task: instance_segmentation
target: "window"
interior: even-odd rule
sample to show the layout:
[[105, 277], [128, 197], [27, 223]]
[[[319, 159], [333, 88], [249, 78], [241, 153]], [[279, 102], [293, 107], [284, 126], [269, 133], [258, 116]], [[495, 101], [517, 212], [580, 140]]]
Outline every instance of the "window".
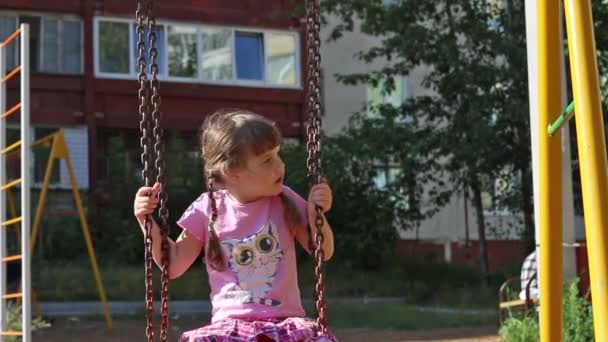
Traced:
[[80, 21], [70, 20], [65, 20], [60, 23], [61, 32], [60, 36], [63, 42], [62, 49], [60, 52], [59, 57], [62, 62], [60, 71], [68, 73], [82, 73], [82, 53], [83, 49], [82, 44], [82, 26]]
[[39, 54], [40, 50], [43, 50], [44, 46], [40, 47], [40, 17], [30, 16], [20, 16], [18, 23], [19, 25], [23, 23], [29, 24], [30, 32], [30, 66], [32, 71], [39, 71], [39, 67], [40, 63]]
[[198, 74], [197, 49], [196, 48], [197, 33], [195, 28], [191, 27], [173, 26], [167, 26], [168, 42], [168, 68], [169, 76], [189, 78], [196, 78]]
[[[165, 41], [164, 26], [160, 25], [157, 25], [155, 30], [156, 36], [155, 46], [157, 50], [157, 59], [158, 71], [159, 75], [164, 75], [166, 68], [165, 51], [166, 53], [165, 45]], [[134, 51], [133, 56], [135, 56], [133, 60], [133, 64], [134, 70], [139, 71], [138, 59], [139, 53], [137, 45], [138, 38], [137, 31], [137, 27], [134, 23], [132, 26], [132, 32], [134, 39], [133, 47]], [[150, 47], [148, 35], [150, 31], [146, 28], [144, 32], [144, 42], [146, 54], [148, 53]], [[150, 64], [149, 59], [147, 64]], [[148, 70], [149, 73], [149, 67]]]
[[521, 180], [519, 172], [507, 169], [504, 169], [498, 177], [488, 180], [487, 185], [490, 187], [481, 192], [482, 202], [482, 207], [484, 211], [484, 215], [491, 216], [500, 215], [498, 216], [512, 215], [508, 208], [504, 206], [504, 201], [508, 199], [520, 185]]
[[[374, 181], [376, 188], [382, 190], [386, 190], [390, 186], [402, 176], [402, 169], [395, 164], [387, 163], [383, 165], [378, 164], [376, 168], [377, 172]], [[405, 191], [400, 187], [398, 188], [393, 188], [390, 195], [391, 199], [395, 201], [394, 209], [403, 210], [408, 210], [410, 207], [410, 199], [412, 198], [409, 193]]]
[[399, 5], [401, 2], [401, 0], [381, 0], [382, 6], [386, 7], [395, 6]]
[[[76, 18], [57, 16], [17, 15], [1, 14], [0, 19], [0, 39], [4, 40], [17, 29], [20, 24], [25, 23], [30, 26], [30, 66], [32, 71], [58, 73], [78, 74], [82, 72], [82, 25], [80, 20]], [[19, 48], [15, 41], [7, 46], [7, 72], [19, 65]]]
[[99, 21], [99, 48], [98, 52], [99, 58], [99, 71], [105, 73], [114, 73], [127, 74], [130, 72], [129, 67], [129, 24], [125, 22], [115, 22]]
[[212, 81], [233, 80], [232, 46], [232, 31], [228, 29], [224, 29], [204, 28], [202, 35], [202, 59], [203, 79]]
[[256, 33], [236, 32], [235, 37], [235, 51], [237, 75], [237, 79], [244, 80], [263, 80], [264, 75], [263, 36], [262, 34]]
[[[17, 29], [17, 16], [0, 15], [0, 40], [4, 41], [6, 39]], [[15, 68], [17, 64], [16, 55], [16, 48], [15, 41], [5, 47], [6, 51], [7, 65], [6, 63], [7, 72]]]
[[296, 43], [294, 35], [288, 34], [280, 34], [272, 33], [267, 35], [266, 45], [267, 47], [266, 52], [267, 78], [270, 83], [277, 84], [282, 84], [295, 85], [297, 81], [296, 68]]
[[82, 49], [81, 38], [81, 25], [80, 21], [72, 20], [62, 20], [55, 18], [42, 18], [42, 31], [41, 65], [40, 70], [45, 72], [64, 73], [71, 73], [73, 74], [80, 73], [82, 69], [82, 62], [81, 53]]
[[374, 179], [375, 186], [379, 189], [384, 189], [398, 178], [401, 173], [401, 169], [398, 167], [391, 166], [385, 165], [387, 166], [378, 166], [376, 175]]
[[394, 81], [394, 88], [389, 94], [385, 90], [385, 81], [378, 82], [376, 86], [369, 84], [367, 90], [368, 115], [372, 117], [378, 117], [378, 111], [377, 107], [381, 105], [389, 104], [395, 107], [401, 106], [405, 100], [409, 97], [407, 85], [407, 77], [397, 77]]
[[[242, 30], [228, 27], [213, 27], [209, 26], [166, 23], [157, 24], [157, 38], [159, 77], [170, 80], [208, 83], [237, 84], [249, 86], [294, 87], [300, 86], [298, 39], [296, 33], [285, 31]], [[136, 79], [139, 68], [137, 61], [138, 57], [136, 25], [133, 20], [102, 18], [98, 18], [95, 23], [96, 75], [103, 77]], [[145, 43], [148, 48], [147, 31]]]

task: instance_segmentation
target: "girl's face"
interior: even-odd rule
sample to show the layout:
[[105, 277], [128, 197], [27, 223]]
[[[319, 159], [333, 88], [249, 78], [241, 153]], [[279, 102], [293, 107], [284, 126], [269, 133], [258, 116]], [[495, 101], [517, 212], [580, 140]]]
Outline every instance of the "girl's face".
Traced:
[[233, 181], [233, 189], [242, 201], [251, 201], [268, 196], [275, 196], [281, 193], [282, 189], [285, 171], [285, 166], [279, 154], [280, 146], [276, 147], [261, 154], [257, 155], [250, 154], [247, 158], [244, 168], [233, 173], [232, 177], [230, 177]]

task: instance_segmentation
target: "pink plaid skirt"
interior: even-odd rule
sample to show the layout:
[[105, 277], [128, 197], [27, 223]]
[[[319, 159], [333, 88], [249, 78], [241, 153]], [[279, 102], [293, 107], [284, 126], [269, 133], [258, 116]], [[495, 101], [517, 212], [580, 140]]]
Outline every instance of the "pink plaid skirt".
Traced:
[[258, 320], [228, 319], [216, 322], [200, 328], [183, 333], [179, 342], [256, 342], [260, 341], [291, 342], [338, 342], [337, 338], [333, 335], [316, 337], [317, 326], [315, 321], [311, 319], [302, 317], [293, 317], [289, 318], [277, 318]]

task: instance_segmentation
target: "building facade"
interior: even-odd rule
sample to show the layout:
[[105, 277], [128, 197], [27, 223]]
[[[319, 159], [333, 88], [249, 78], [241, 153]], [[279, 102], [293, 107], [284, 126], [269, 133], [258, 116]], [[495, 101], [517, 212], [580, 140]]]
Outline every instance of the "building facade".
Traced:
[[[157, 1], [156, 13], [158, 58], [163, 128], [178, 130], [188, 137], [194, 137], [206, 115], [220, 108], [245, 108], [262, 114], [277, 122], [286, 137], [300, 139], [304, 136], [303, 91], [303, 25], [299, 19], [292, 17], [293, 3], [287, 0], [274, 1], [234, 0]], [[136, 3], [116, 0], [0, 0], [0, 39], [4, 39], [22, 23], [29, 23], [31, 32], [31, 115], [35, 138], [42, 137], [59, 128], [65, 131], [80, 187], [90, 190], [91, 208], [95, 206], [98, 181], [104, 178], [109, 167], [107, 158], [109, 139], [117, 135], [122, 136], [133, 153], [139, 153], [139, 138], [137, 40], [135, 16]], [[68, 175], [63, 164], [53, 175], [52, 187], [65, 189], [70, 185]], [[18, 100], [18, 84], [8, 83], [7, 93], [9, 106]], [[12, 47], [7, 53], [9, 71], [17, 64], [19, 51]], [[40, 159], [36, 164], [36, 181], [40, 182], [44, 173], [44, 164]]]
[[[326, 42], [331, 33], [331, 29], [339, 23], [337, 17], [327, 16], [327, 23], [321, 31], [322, 40], [326, 43], [322, 46], [323, 94], [325, 112], [324, 127], [329, 134], [338, 134], [348, 123], [349, 117], [356, 112], [367, 111], [368, 107], [382, 103], [389, 103], [399, 105], [408, 98], [430, 94], [430, 90], [421, 85], [428, 69], [423, 66], [415, 68], [410, 74], [395, 81], [395, 92], [383, 96], [377, 87], [363, 84], [353, 85], [344, 85], [337, 81], [336, 74], [344, 75], [370, 72], [382, 68], [384, 62], [377, 60], [368, 64], [356, 58], [357, 53], [367, 50], [380, 44], [382, 37], [375, 37], [360, 32], [355, 24], [354, 32], [343, 32], [343, 36], [337, 41]], [[478, 266], [479, 257], [478, 228], [475, 209], [470, 198], [461, 193], [452, 197], [448, 204], [432, 217], [423, 221], [416, 230], [399, 230], [400, 238], [398, 249], [403, 252], [410, 252], [433, 259]], [[490, 270], [495, 271], [521, 262], [525, 256], [519, 235], [523, 229], [523, 219], [510, 212], [494, 210], [490, 193], [483, 193], [483, 202]], [[392, 170], [381, 166], [376, 182], [379, 186], [383, 186], [392, 179], [399, 169]], [[585, 240], [582, 220], [577, 218], [573, 227], [565, 227], [564, 230], [574, 230], [576, 242]], [[584, 247], [576, 247], [576, 264], [580, 274], [587, 267], [584, 255]], [[495, 191], [500, 191], [501, 185], [498, 181], [495, 185]]]

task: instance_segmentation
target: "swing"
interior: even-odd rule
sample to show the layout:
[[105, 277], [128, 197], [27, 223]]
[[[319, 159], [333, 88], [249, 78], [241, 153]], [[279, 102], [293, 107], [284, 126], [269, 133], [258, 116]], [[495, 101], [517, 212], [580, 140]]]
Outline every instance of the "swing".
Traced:
[[[137, 33], [139, 98], [141, 161], [143, 166], [142, 177], [145, 186], [151, 186], [153, 178], [160, 184], [158, 217], [162, 240], [161, 311], [160, 341], [166, 342], [168, 338], [168, 287], [169, 283], [168, 270], [168, 219], [165, 165], [162, 154], [163, 148], [160, 112], [160, 83], [158, 79], [158, 73], [154, 10], [156, 0], [137, 0], [136, 21]], [[307, 148], [308, 152], [307, 167], [310, 186], [321, 182], [320, 147], [321, 108], [320, 99], [320, 13], [319, 0], [306, 0], [307, 13], [306, 17], [307, 75], [307, 109], [308, 115], [307, 132]], [[321, 208], [317, 207], [316, 228], [313, 245], [315, 265], [314, 270], [318, 335], [327, 336], [326, 309], [323, 269], [323, 252], [321, 248], [324, 239], [321, 230], [323, 223]], [[154, 342], [152, 266], [151, 220], [147, 217], [145, 223], [145, 247], [146, 333], [148, 342]], [[146, 70], [146, 48], [144, 38], [147, 25], [151, 77], [149, 80]]]

